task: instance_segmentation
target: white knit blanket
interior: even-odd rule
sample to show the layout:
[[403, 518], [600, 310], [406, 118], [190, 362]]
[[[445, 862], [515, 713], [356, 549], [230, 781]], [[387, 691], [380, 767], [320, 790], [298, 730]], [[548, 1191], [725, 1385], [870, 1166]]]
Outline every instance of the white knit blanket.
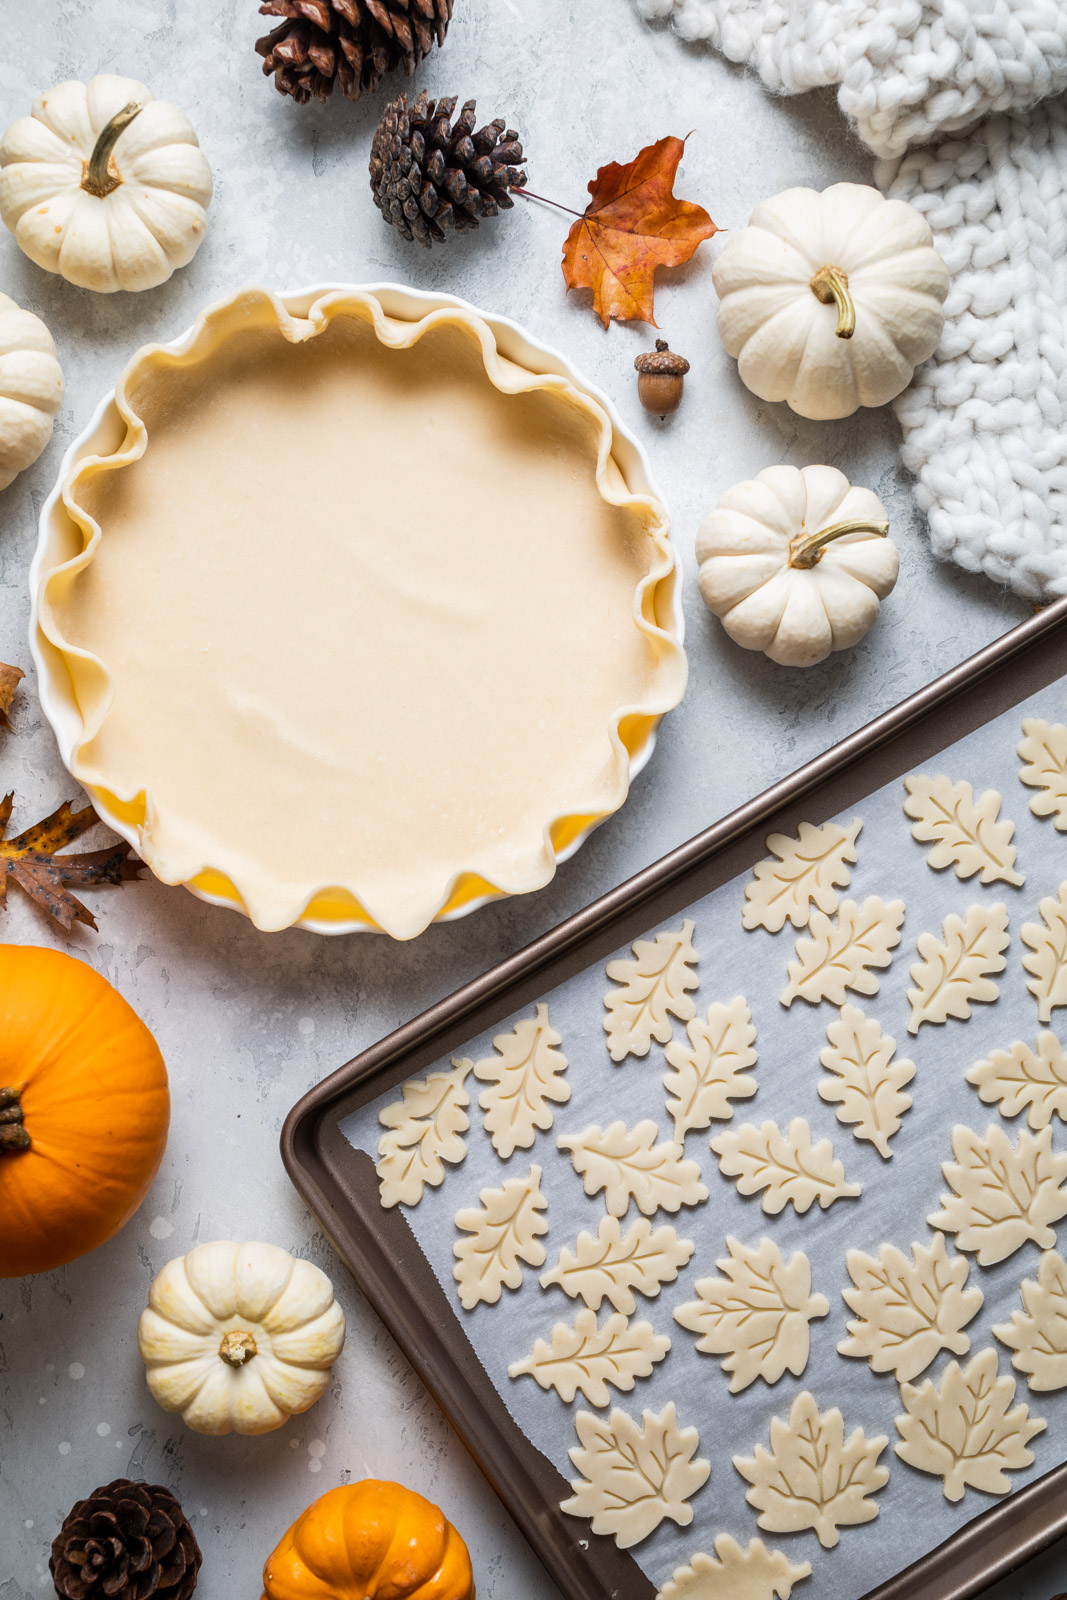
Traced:
[[652, 0], [635, 0], [643, 16], [669, 20], [684, 38], [707, 40], [732, 60], [752, 64], [770, 89], [787, 94], [837, 84], [839, 105], [879, 157], [874, 179], [885, 191], [908, 200], [927, 216], [953, 277], [940, 349], [895, 404], [904, 433], [903, 458], [914, 474], [935, 552], [1035, 599], [1067, 595], [1067, 97], [1051, 99], [1067, 88], [1067, 0]]

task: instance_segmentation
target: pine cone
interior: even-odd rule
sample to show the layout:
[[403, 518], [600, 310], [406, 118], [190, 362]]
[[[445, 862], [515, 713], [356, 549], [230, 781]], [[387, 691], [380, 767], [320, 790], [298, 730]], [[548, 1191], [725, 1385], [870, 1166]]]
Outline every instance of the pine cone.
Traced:
[[74, 1506], [53, 1543], [50, 1566], [57, 1594], [64, 1600], [145, 1600], [158, 1593], [160, 1600], [188, 1600], [195, 1590], [202, 1557], [196, 1538], [175, 1497], [167, 1488], [120, 1479], [100, 1488]]
[[323, 102], [331, 95], [336, 80], [347, 99], [357, 101], [363, 92], [376, 92], [384, 75], [400, 67], [410, 77], [435, 43], [443, 45], [455, 0], [262, 0], [259, 13], [283, 19], [273, 31], [255, 42], [266, 75], [274, 74], [277, 89], [304, 105], [312, 96]]
[[525, 160], [518, 135], [499, 118], [475, 132], [476, 101], [467, 100], [453, 126], [451, 119], [456, 103], [456, 96], [431, 102], [423, 89], [409, 111], [405, 94], [397, 97], [384, 112], [374, 137], [369, 168], [373, 198], [385, 218], [407, 239], [429, 247], [434, 240], [443, 241], [445, 227], [461, 232], [477, 227], [480, 219], [514, 207], [508, 188], [525, 186], [528, 177], [518, 164]]

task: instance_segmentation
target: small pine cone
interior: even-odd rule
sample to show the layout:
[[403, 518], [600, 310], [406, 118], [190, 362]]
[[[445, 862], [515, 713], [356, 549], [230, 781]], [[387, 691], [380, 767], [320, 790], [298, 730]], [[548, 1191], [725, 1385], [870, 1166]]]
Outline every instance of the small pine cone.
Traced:
[[401, 67], [409, 78], [434, 45], [443, 45], [455, 0], [262, 0], [259, 13], [283, 19], [273, 31], [256, 42], [255, 48], [263, 58], [263, 73], [274, 76], [277, 89], [303, 105], [313, 97], [325, 103], [337, 82], [346, 98], [357, 102], [362, 92], [376, 92], [384, 75]]
[[147, 1600], [152, 1595], [164, 1600], [188, 1600], [195, 1590], [202, 1558], [197, 1540], [177, 1500], [167, 1488], [120, 1479], [100, 1488], [74, 1506], [53, 1543], [49, 1566], [57, 1594], [64, 1600]]
[[451, 120], [457, 97], [431, 101], [423, 89], [409, 109], [403, 93], [386, 107], [374, 137], [369, 167], [372, 194], [385, 219], [409, 241], [414, 240], [427, 247], [444, 240], [446, 227], [461, 232], [477, 227], [481, 219], [514, 206], [508, 190], [526, 185], [523, 148], [515, 132], [500, 118], [475, 131], [476, 101], [467, 100], [454, 124]]

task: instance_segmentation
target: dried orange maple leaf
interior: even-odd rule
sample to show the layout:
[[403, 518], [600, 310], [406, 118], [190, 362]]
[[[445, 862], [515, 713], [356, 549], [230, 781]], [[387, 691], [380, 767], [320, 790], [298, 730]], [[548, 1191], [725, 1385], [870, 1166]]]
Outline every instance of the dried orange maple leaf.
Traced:
[[144, 863], [129, 855], [131, 847], [127, 841], [101, 850], [77, 855], [60, 856], [56, 853], [95, 825], [99, 819], [91, 804], [75, 812], [67, 801], [46, 818], [9, 841], [4, 838], [15, 798], [10, 792], [0, 803], [0, 906], [5, 902], [8, 880], [12, 880], [67, 931], [78, 921], [95, 930], [98, 925], [89, 910], [68, 890], [70, 886], [117, 884], [137, 877]]
[[653, 326], [654, 276], [657, 266], [677, 266], [689, 260], [700, 243], [718, 230], [707, 212], [697, 204], [675, 198], [672, 187], [686, 141], [670, 135], [641, 150], [631, 163], [602, 166], [588, 187], [592, 198], [584, 214], [572, 227], [563, 248], [563, 270], [568, 289], [584, 287], [593, 291], [593, 306], [606, 329], [611, 319], [649, 321]]
[[0, 728], [10, 729], [9, 714], [14, 695], [19, 683], [26, 676], [21, 669], [0, 662]]

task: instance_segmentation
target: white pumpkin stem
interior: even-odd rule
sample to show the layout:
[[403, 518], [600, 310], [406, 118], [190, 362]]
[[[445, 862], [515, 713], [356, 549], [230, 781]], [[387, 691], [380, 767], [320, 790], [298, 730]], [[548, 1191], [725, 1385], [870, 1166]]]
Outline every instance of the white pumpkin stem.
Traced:
[[219, 1357], [233, 1368], [240, 1368], [257, 1354], [257, 1345], [254, 1337], [250, 1332], [240, 1329], [232, 1329], [223, 1335], [219, 1348]]
[[23, 1125], [23, 1110], [21, 1104], [21, 1094], [25, 1084], [16, 1086], [0, 1087], [0, 1155], [7, 1151], [18, 1151], [28, 1149], [32, 1142], [29, 1134]]
[[863, 518], [856, 518], [832, 525], [813, 534], [800, 536], [790, 545], [789, 566], [795, 568], [812, 569], [821, 558], [825, 546], [837, 539], [853, 533], [862, 533], [876, 536], [887, 537], [889, 532], [889, 521], [875, 521]]
[[90, 158], [83, 165], [82, 188], [95, 197], [104, 199], [122, 184], [123, 179], [111, 163], [112, 152], [121, 132], [143, 111], [143, 103], [130, 102], [112, 117], [100, 132]]
[[847, 274], [840, 268], [827, 264], [820, 268], [810, 281], [810, 288], [820, 302], [828, 305], [832, 303], [837, 307], [838, 319], [835, 331], [837, 338], [852, 339], [856, 324], [855, 306], [849, 291]]

